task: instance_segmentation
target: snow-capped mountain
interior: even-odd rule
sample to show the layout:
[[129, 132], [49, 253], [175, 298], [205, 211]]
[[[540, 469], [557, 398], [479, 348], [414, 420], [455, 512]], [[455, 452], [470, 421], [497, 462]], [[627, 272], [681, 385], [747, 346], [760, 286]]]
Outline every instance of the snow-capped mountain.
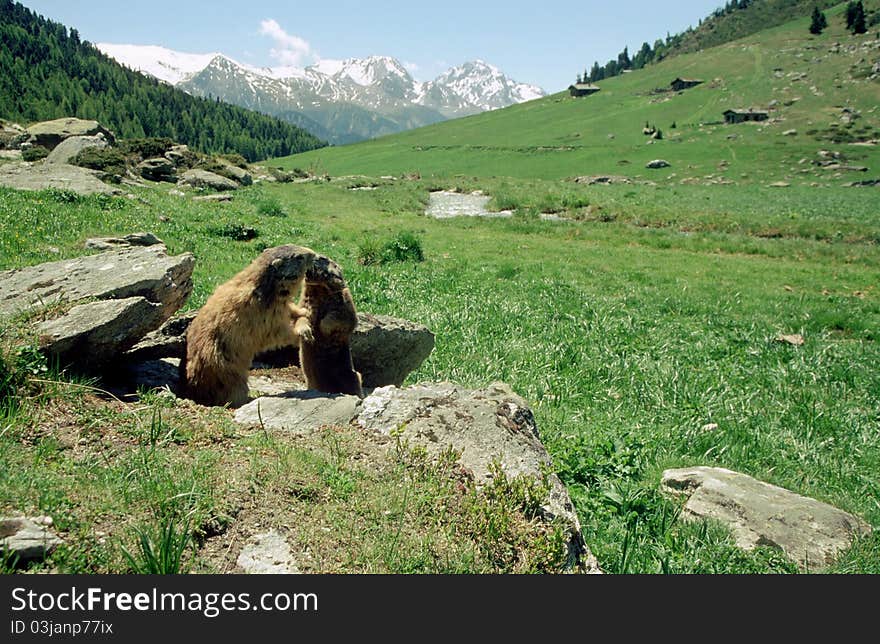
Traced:
[[221, 54], [186, 54], [159, 47], [105, 44], [98, 44], [99, 49], [128, 67], [153, 76], [195, 95], [210, 96], [238, 105], [280, 117], [312, 130], [317, 135], [336, 143], [346, 143], [422, 126], [443, 120], [504, 107], [544, 96], [541, 88], [512, 81], [497, 68], [482, 61], [469, 62], [449, 70], [428, 83], [417, 82], [400, 62], [391, 57], [373, 56], [365, 59], [325, 60], [304, 69], [291, 67], [261, 68], [243, 64]]

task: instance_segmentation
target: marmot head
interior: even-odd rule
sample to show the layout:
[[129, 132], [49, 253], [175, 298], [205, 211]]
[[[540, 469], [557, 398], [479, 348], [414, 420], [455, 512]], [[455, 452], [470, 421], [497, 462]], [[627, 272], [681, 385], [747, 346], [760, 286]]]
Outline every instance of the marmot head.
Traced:
[[320, 285], [332, 291], [341, 291], [347, 287], [341, 267], [336, 263], [327, 257], [319, 254], [315, 259], [311, 267], [306, 271], [306, 283], [312, 285]]
[[294, 245], [285, 245], [265, 250], [255, 262], [261, 269], [256, 290], [258, 296], [264, 304], [269, 305], [279, 298], [287, 299], [294, 294], [293, 292], [303, 281], [307, 271], [312, 267], [316, 257], [315, 252], [308, 248]]

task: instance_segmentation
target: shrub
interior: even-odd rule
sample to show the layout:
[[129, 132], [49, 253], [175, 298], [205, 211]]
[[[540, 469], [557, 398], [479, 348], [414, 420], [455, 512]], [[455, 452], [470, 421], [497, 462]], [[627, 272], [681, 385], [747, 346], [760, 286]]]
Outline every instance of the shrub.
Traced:
[[255, 239], [259, 236], [259, 231], [255, 228], [235, 223], [237, 224], [227, 224], [223, 226], [210, 229], [210, 232], [216, 236], [229, 238], [238, 241], [249, 241]]
[[94, 147], [85, 149], [80, 152], [72, 159], [71, 164], [100, 171], [110, 174], [121, 175], [125, 173], [126, 169], [126, 158], [124, 153], [120, 149], [114, 148], [99, 148]]
[[225, 154], [218, 155], [218, 158], [225, 161], [234, 166], [244, 169], [248, 169], [248, 164], [246, 159], [242, 155], [235, 153], [231, 153]]
[[127, 156], [139, 157], [141, 159], [146, 159], [160, 157], [164, 156], [175, 144], [172, 139], [165, 137], [151, 137], [153, 138], [131, 139], [122, 141], [118, 148]]
[[268, 198], [261, 201], [257, 204], [257, 210], [259, 214], [274, 217], [285, 217], [287, 214], [279, 201], [273, 198]]
[[394, 237], [384, 242], [374, 239], [368, 239], [360, 244], [358, 254], [358, 262], [362, 265], [386, 264], [396, 262], [424, 262], [424, 254], [420, 239], [412, 233], [403, 231], [399, 233]]
[[29, 146], [22, 151], [22, 161], [33, 162], [46, 158], [49, 154], [49, 150], [43, 146]]

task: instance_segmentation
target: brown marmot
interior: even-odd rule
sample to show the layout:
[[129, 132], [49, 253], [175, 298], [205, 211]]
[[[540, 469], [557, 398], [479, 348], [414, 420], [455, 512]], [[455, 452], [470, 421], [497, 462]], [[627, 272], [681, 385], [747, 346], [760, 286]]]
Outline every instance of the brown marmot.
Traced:
[[299, 304], [304, 309], [310, 311], [309, 322], [313, 336], [310, 340], [304, 336], [300, 346], [300, 364], [308, 388], [326, 393], [356, 395], [363, 398], [361, 374], [354, 370], [350, 347], [350, 337], [356, 328], [358, 321], [353, 299], [344, 279], [341, 268], [327, 257], [318, 256], [306, 274], [302, 297]]
[[230, 280], [218, 287], [192, 322], [187, 332], [186, 354], [180, 365], [181, 389], [184, 395], [201, 404], [211, 406], [241, 406], [248, 401], [248, 372], [255, 354], [268, 349], [299, 344], [300, 338], [310, 338], [309, 313], [292, 303], [302, 285], [307, 271], [313, 264], [316, 254], [310, 249], [291, 244], [266, 250], [246, 268]]

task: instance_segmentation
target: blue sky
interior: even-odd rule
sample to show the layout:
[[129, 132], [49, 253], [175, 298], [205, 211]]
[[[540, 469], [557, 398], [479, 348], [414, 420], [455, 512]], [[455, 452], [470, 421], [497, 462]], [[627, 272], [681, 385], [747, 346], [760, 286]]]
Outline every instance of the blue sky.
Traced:
[[47, 17], [77, 29], [89, 41], [161, 46], [190, 53], [222, 52], [242, 62], [260, 66], [299, 63], [304, 66], [319, 58], [328, 59], [388, 55], [404, 61], [418, 80], [429, 80], [450, 66], [478, 58], [496, 65], [517, 81], [536, 84], [549, 91], [558, 91], [574, 81], [577, 73], [597, 60], [604, 63], [628, 45], [631, 52], [645, 42], [686, 29], [724, 2], [720, 0], [695, 0], [660, 3], [644, 0], [624, 2], [538, 0], [482, 3], [453, 0], [428, 3], [408, 2], [385, 2], [258, 0], [231, 2], [227, 0], [151, 0], [147, 2], [121, 2], [117, 0], [23, 0], [24, 5]]

